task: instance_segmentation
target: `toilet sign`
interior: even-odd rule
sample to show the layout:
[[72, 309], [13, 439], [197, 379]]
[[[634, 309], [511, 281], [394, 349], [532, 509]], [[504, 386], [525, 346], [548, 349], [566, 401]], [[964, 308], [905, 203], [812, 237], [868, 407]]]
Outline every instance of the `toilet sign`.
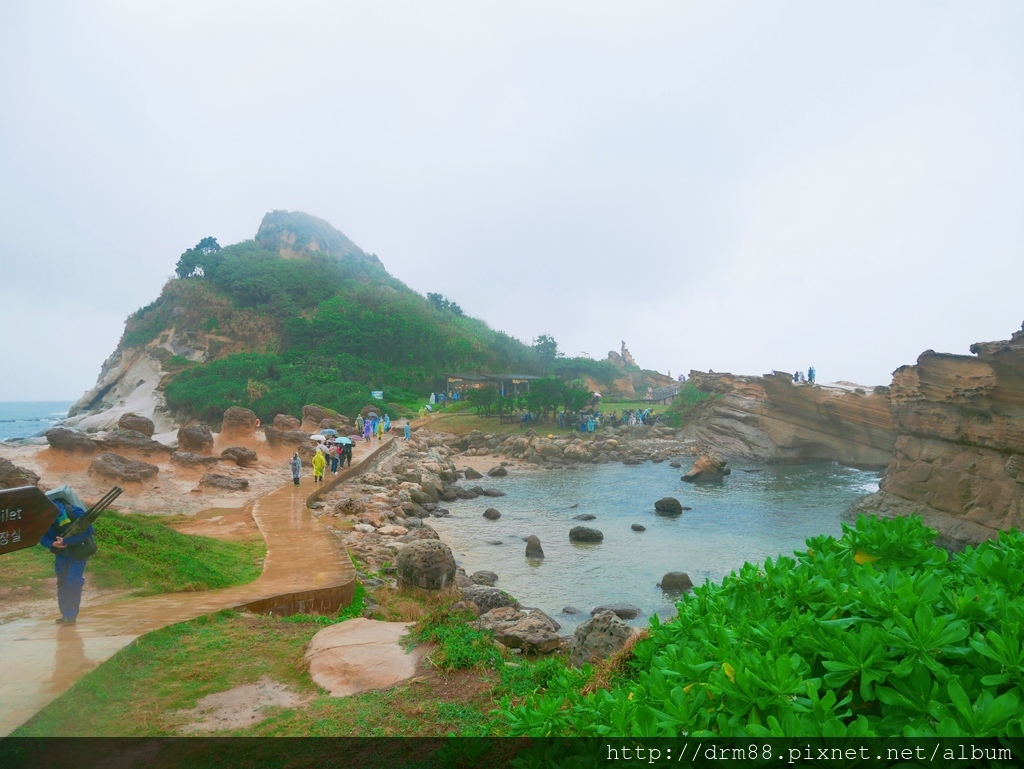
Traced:
[[43, 535], [58, 515], [58, 509], [41, 490], [34, 486], [26, 486], [10, 489], [0, 489], [0, 555], [37, 545]]

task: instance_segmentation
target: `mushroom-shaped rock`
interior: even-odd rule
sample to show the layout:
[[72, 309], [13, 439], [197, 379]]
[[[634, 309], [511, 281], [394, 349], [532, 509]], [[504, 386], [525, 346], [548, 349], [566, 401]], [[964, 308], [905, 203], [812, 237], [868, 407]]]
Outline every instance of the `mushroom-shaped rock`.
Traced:
[[725, 476], [731, 474], [731, 469], [727, 467], [726, 461], [718, 455], [709, 453], [700, 455], [686, 474], [680, 478], [685, 482], [695, 483], [712, 482], [721, 482]]
[[599, 530], [593, 528], [582, 526], [574, 526], [569, 533], [569, 538], [571, 542], [582, 542], [589, 543], [602, 541], [604, 537], [603, 533]]
[[640, 609], [632, 604], [624, 603], [610, 604], [595, 607], [591, 612], [592, 617], [604, 612], [610, 612], [622, 619], [635, 619], [640, 613]]
[[399, 584], [406, 587], [417, 587], [432, 590], [439, 590], [454, 582], [456, 571], [456, 564], [450, 548], [438, 540], [421, 540], [403, 547], [396, 560], [396, 566]]
[[292, 416], [284, 414], [279, 414], [274, 417], [272, 427], [280, 432], [298, 431], [301, 425], [300, 420]]
[[249, 482], [245, 479], [235, 478], [219, 474], [207, 473], [200, 480], [199, 484], [229, 490], [244, 490], [248, 488]]
[[544, 558], [544, 554], [539, 537], [535, 535], [529, 535], [526, 540], [526, 558]]
[[658, 514], [665, 515], [676, 515], [681, 514], [683, 508], [678, 499], [671, 497], [665, 497], [655, 502], [655, 510]]
[[302, 421], [303, 429], [316, 429], [324, 419], [332, 418], [336, 413], [317, 405], [316, 404], [307, 405], [302, 408]]
[[216, 457], [185, 451], [175, 451], [170, 456], [170, 462], [185, 466], [211, 466], [216, 465], [220, 460]]
[[170, 454], [171, 448], [152, 439], [143, 433], [133, 430], [116, 429], [110, 432], [102, 439], [97, 441], [97, 445], [103, 450], [125, 450], [138, 452], [147, 455], [158, 453]]
[[233, 446], [225, 449], [221, 453], [221, 458], [233, 460], [239, 467], [248, 467], [256, 464], [258, 457], [255, 451], [249, 448]]
[[308, 434], [300, 430], [279, 430], [273, 427], [265, 427], [264, 432], [268, 443], [273, 447], [293, 447], [308, 446], [312, 445]]
[[501, 513], [493, 508], [488, 508], [483, 512], [483, 517], [489, 520], [496, 520], [501, 517]]
[[40, 478], [36, 473], [26, 468], [16, 465], [11, 461], [4, 458], [0, 458], [0, 489], [13, 488], [38, 485]]
[[213, 450], [214, 441], [212, 432], [206, 424], [197, 424], [180, 427], [177, 434], [179, 450], [197, 453], [208, 454]]
[[570, 645], [570, 664], [577, 667], [606, 658], [623, 647], [633, 634], [633, 629], [612, 612], [604, 612], [583, 623], [577, 628]]
[[252, 435], [259, 423], [259, 419], [253, 411], [242, 407], [232, 406], [225, 411], [223, 416], [221, 433], [225, 435], [240, 436]]
[[45, 438], [51, 447], [60, 451], [73, 452], [94, 453], [98, 448], [95, 442], [86, 435], [74, 430], [62, 427], [54, 427], [45, 432]]
[[488, 476], [493, 477], [504, 477], [508, 475], [507, 469], [500, 465], [490, 469], [487, 473]]
[[111, 452], [103, 452], [90, 463], [89, 472], [127, 482], [140, 482], [156, 475], [160, 471], [157, 466], [143, 462], [131, 460]]
[[659, 585], [663, 591], [670, 592], [686, 592], [692, 590], [693, 584], [688, 574], [684, 572], [668, 572], [663, 577]]
[[132, 413], [128, 413], [121, 416], [117, 425], [118, 429], [123, 430], [131, 430], [142, 434], [148, 438], [152, 437], [155, 431], [155, 426], [152, 420], [142, 416]]

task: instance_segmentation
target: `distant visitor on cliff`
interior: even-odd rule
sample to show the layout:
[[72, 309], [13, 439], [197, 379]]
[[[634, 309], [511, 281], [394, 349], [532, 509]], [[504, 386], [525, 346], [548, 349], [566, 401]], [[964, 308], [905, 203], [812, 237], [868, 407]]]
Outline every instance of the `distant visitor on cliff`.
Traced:
[[411, 430], [410, 423], [406, 420], [404, 427], [404, 436], [405, 440], [411, 440]]
[[296, 451], [292, 457], [289, 464], [292, 474], [294, 486], [298, 486], [300, 484], [301, 460], [298, 453]]
[[807, 377], [807, 381], [812, 384], [815, 382], [816, 373], [815, 369], [812, 365], [808, 370]]

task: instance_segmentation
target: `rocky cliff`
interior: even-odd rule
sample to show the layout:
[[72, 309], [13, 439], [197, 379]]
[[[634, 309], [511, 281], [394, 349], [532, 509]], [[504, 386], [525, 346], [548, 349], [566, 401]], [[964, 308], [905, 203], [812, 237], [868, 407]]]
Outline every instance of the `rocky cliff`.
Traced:
[[1024, 327], [1008, 341], [972, 344], [971, 356], [924, 352], [915, 365], [902, 367], [895, 372], [890, 397], [897, 437], [891, 462], [880, 485], [882, 492], [861, 507], [867, 510], [923, 513], [928, 523], [956, 541], [973, 542], [995, 534], [999, 530], [1024, 527]]
[[796, 462], [818, 460], [834, 460], [851, 466], [883, 468], [889, 464], [896, 439], [889, 408], [888, 388], [880, 387], [869, 389], [850, 384], [822, 385], [792, 382], [792, 375], [779, 372], [760, 377], [739, 376], [691, 371], [690, 378], [700, 390], [716, 396], [701, 407], [687, 431], [695, 438], [726, 455], [768, 461]]

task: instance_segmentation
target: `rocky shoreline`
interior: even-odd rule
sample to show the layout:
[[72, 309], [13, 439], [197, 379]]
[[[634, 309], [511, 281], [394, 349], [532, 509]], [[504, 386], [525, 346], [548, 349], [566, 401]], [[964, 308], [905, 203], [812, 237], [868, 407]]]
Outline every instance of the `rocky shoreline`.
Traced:
[[[503, 493], [486, 485], [487, 478], [505, 476], [510, 471], [570, 470], [582, 463], [673, 461], [696, 452], [696, 443], [675, 441], [675, 431], [668, 428], [622, 428], [608, 428], [587, 437], [551, 438], [527, 430], [522, 433], [488, 434], [476, 431], [463, 437], [419, 429], [410, 441], [394, 441], [392, 450], [352, 481], [335, 487], [311, 506], [357, 560], [367, 592], [366, 614], [371, 614], [375, 605], [373, 595], [378, 589], [413, 586], [429, 589], [456, 588], [460, 596], [454, 607], [474, 616], [473, 626], [492, 631], [499, 643], [522, 654], [544, 654], [568, 648], [572, 664], [580, 665], [620, 649], [637, 631], [624, 621], [637, 616], [637, 608], [627, 605], [598, 606], [572, 636], [560, 636], [561, 624], [540, 610], [522, 606], [518, 600], [495, 586], [499, 576], [489, 570], [467, 574], [456, 565], [450, 551], [428, 520], [448, 515], [444, 502], [483, 496], [496, 497]], [[536, 544], [525, 542], [524, 558]], [[538, 548], [531, 555], [544, 557]]]

